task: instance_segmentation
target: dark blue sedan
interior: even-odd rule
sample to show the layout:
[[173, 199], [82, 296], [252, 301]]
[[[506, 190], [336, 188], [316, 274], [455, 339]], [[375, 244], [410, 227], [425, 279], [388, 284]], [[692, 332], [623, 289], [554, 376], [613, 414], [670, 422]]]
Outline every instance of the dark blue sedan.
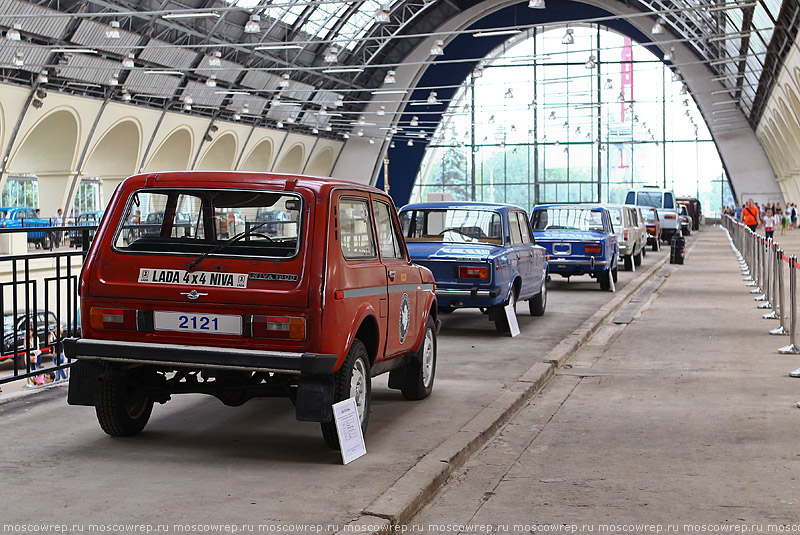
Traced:
[[406, 205], [399, 215], [411, 260], [432, 270], [436, 281], [436, 294], [441, 312], [447, 313], [459, 308], [485, 308], [499, 332], [508, 332], [509, 326], [504, 307], [509, 303], [515, 311], [517, 301], [528, 300], [530, 313], [537, 316], [544, 314], [546, 303], [546, 278], [547, 266], [544, 249], [535, 244], [525, 211], [519, 207], [503, 204], [463, 202], [439, 202]]
[[613, 290], [612, 281], [616, 283], [619, 248], [609, 213], [605, 208], [599, 205], [577, 204], [536, 205], [530, 217], [536, 242], [547, 249], [549, 272], [567, 277], [587, 274], [599, 281], [602, 290]]

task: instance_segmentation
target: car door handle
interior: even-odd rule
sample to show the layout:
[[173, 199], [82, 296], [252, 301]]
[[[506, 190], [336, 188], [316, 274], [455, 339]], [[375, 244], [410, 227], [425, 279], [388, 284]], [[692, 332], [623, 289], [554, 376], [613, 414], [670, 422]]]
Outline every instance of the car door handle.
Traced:
[[394, 280], [396, 277], [396, 271], [394, 270], [389, 270], [388, 275], [388, 276], [390, 280]]

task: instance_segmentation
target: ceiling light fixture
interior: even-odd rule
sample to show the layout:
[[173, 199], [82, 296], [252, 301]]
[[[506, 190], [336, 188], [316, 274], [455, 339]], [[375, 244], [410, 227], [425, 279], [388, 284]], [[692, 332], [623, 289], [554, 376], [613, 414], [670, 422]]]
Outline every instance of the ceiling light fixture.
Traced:
[[443, 40], [436, 40], [434, 45], [431, 47], [430, 51], [430, 55], [434, 56], [438, 56], [443, 54]]
[[435, 105], [440, 104], [440, 102], [437, 97], [437, 92], [433, 91], [431, 91], [426, 101], [428, 105]]
[[375, 12], [374, 17], [376, 23], [390, 23], [390, 7], [386, 5], [381, 5], [381, 7]]
[[122, 61], [122, 67], [126, 69], [130, 69], [134, 68], [135, 64], [134, 63], [134, 55], [133, 53], [129, 53]]
[[384, 116], [385, 114], [385, 106], [380, 106], [379, 110], [376, 112], [378, 116]]
[[13, 41], [21, 41], [21, 32], [20, 34], [21, 26], [19, 23], [14, 23], [11, 29], [7, 30], [5, 35], [6, 39]]
[[284, 123], [282, 121], [278, 121], [276, 125], [277, 128], [282, 129], [284, 127]]
[[668, 62], [669, 60], [669, 62], [673, 61], [674, 53], [674, 47], [670, 47], [669, 51], [665, 53], [663, 57], [663, 61]]
[[655, 35], [659, 35], [664, 33], [664, 29], [663, 24], [664, 24], [664, 20], [660, 18], [658, 18], [653, 26], [651, 30], [651, 34]]
[[219, 18], [220, 14], [215, 11], [208, 11], [198, 12], [180, 12], [170, 13], [162, 15], [162, 19], [169, 20], [175, 19], [194, 18]]
[[529, 2], [528, 7], [534, 9], [543, 9], [546, 7], [545, 4], [545, 0], [529, 0]]
[[375, 90], [370, 93], [373, 95], [384, 95], [401, 94], [405, 94], [409, 91], [407, 90]]
[[320, 72], [327, 74], [348, 73], [360, 73], [364, 72], [364, 69], [359, 67], [338, 67], [336, 68], [325, 69]]
[[609, 90], [613, 88], [612, 81], [612, 79], [608, 77], [604, 86], [604, 89]]
[[419, 120], [417, 116], [413, 116], [409, 124], [411, 127], [415, 127], [419, 126]]
[[514, 97], [512, 88], [508, 87], [504, 95], [504, 98], [509, 99], [513, 99]]
[[481, 78], [483, 75], [484, 70], [484, 66], [479, 64], [474, 70], [473, 73], [473, 77], [476, 78]]
[[413, 145], [414, 145], [412, 140], [410, 138], [407, 143], [408, 148], [409, 147], [413, 147]]
[[221, 66], [221, 59], [222, 55], [221, 51], [218, 50], [213, 53], [213, 56], [209, 57], [208, 64], [209, 66], [213, 67], [217, 67]]
[[262, 45], [254, 47], [254, 50], [259, 51], [268, 51], [283, 50], [298, 49], [302, 49], [302, 45], [292, 44], [273, 44], [271, 45]]
[[130, 93], [126, 90], [123, 90], [121, 97], [124, 102], [130, 102], [132, 97]]
[[213, 88], [217, 86], [216, 77], [215, 75], [211, 75], [205, 82], [205, 85], [210, 88]]
[[386, 75], [384, 79], [384, 84], [395, 84], [396, 82], [396, 71], [394, 70], [389, 70]]
[[585, 68], [588, 69], [594, 69], [596, 66], [596, 59], [594, 55], [590, 55], [588, 60], [585, 63]]
[[278, 87], [285, 88], [289, 86], [290, 79], [290, 75], [288, 73], [284, 73], [278, 83]]
[[473, 37], [479, 38], [484, 37], [490, 37], [508, 35], [513, 35], [517, 34], [522, 31], [518, 29], [510, 29], [508, 30], [482, 31], [473, 33]]
[[567, 28], [565, 34], [562, 39], [562, 44], [566, 45], [570, 45], [574, 43], [573, 29]]
[[344, 139], [349, 139], [350, 137], [349, 133], [345, 132], [341, 134]]
[[108, 39], [120, 39], [120, 32], [119, 30], [120, 26], [120, 22], [116, 20], [112, 20], [110, 23], [110, 28], [105, 31], [105, 37]]
[[13, 65], [17, 67], [21, 67], [24, 66], [24, 58], [22, 52], [18, 51], [15, 54], [13, 61]]
[[241, 115], [237, 113], [236, 112], [233, 116], [233, 120], [236, 121], [240, 121], [241, 119]]
[[325, 52], [324, 57], [324, 62], [329, 63], [334, 63], [338, 61], [338, 56], [339, 50], [337, 46], [332, 46]]
[[184, 72], [173, 70], [147, 70], [143, 73], [150, 75], [170, 75], [183, 76]]
[[114, 74], [110, 76], [108, 83], [111, 86], [115, 86], [119, 85], [119, 79], [117, 74]]
[[261, 29], [260, 24], [260, 15], [254, 14], [250, 16], [248, 21], [244, 27], [244, 33], [253, 34], [260, 33]]

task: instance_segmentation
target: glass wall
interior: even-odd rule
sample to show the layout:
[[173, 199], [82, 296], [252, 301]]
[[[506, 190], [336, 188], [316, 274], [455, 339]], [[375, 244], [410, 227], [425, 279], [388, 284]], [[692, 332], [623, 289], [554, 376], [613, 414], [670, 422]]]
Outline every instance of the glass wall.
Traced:
[[2, 198], [0, 205], [4, 207], [20, 207], [39, 208], [39, 199], [38, 180], [35, 176], [21, 175], [13, 175], [8, 177], [2, 192]]
[[533, 32], [508, 42], [484, 61], [455, 95], [428, 148], [412, 194], [412, 201], [426, 201], [428, 193], [450, 193], [454, 199], [513, 203], [530, 210], [535, 204], [551, 202], [621, 202], [626, 187], [650, 185], [675, 189], [676, 195], [699, 197], [706, 214], [719, 213], [721, 204], [734, 203], [719, 155], [695, 103], [665, 65], [650, 52], [624, 36], [597, 26], [576, 26]]

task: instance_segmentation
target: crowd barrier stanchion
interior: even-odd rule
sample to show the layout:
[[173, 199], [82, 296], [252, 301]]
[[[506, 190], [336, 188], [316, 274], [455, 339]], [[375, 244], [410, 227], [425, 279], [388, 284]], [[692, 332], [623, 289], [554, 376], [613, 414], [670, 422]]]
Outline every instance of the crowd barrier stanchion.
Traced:
[[763, 299], [758, 299], [761, 303], [756, 307], [759, 309], [766, 309], [771, 308], [771, 283], [771, 256], [769, 252], [771, 249], [771, 240], [765, 238], [762, 243], [762, 257], [761, 261], [762, 279]]
[[762, 239], [758, 236], [756, 236], [756, 257], [755, 261], [756, 265], [755, 269], [757, 276], [756, 280], [757, 284], [758, 293], [761, 293], [754, 300], [759, 302], [767, 300], [766, 293], [764, 265], [764, 244]]
[[797, 327], [796, 323], [797, 315], [796, 299], [797, 285], [796, 277], [797, 269], [797, 256], [791, 255], [789, 259], [790, 273], [789, 295], [790, 303], [790, 344], [777, 350], [781, 354], [796, 354], [800, 353], [800, 349], [796, 346], [796, 337]]
[[770, 330], [770, 335], [788, 335], [789, 333], [786, 328], [785, 323], [786, 318], [785, 299], [785, 280], [783, 263], [785, 258], [783, 249], [777, 249], [778, 283], [778, 299], [779, 303], [778, 308], [778, 318], [780, 322], [780, 325], [774, 329]]
[[769, 240], [769, 259], [771, 268], [770, 272], [769, 295], [769, 302], [772, 310], [762, 316], [763, 319], [772, 320], [780, 319], [778, 312], [778, 273], [780, 259], [777, 255], [778, 248], [776, 242]]

